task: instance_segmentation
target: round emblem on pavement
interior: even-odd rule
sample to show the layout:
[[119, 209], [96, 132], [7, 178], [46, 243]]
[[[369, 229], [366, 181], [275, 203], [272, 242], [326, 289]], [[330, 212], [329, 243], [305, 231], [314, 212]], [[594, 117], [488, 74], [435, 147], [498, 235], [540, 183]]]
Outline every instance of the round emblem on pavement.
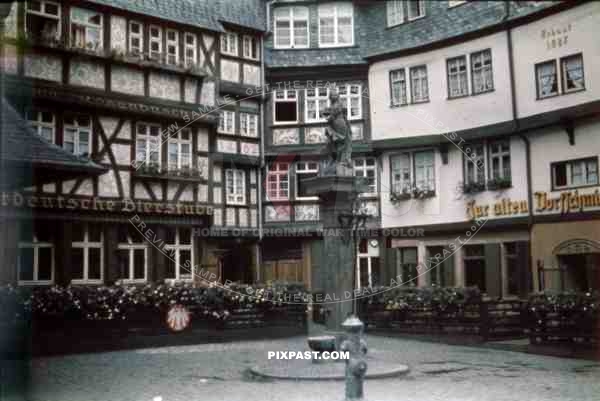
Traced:
[[189, 325], [191, 320], [191, 316], [189, 311], [183, 306], [178, 304], [173, 306], [168, 310], [166, 320], [168, 326], [172, 331], [179, 332], [185, 330]]

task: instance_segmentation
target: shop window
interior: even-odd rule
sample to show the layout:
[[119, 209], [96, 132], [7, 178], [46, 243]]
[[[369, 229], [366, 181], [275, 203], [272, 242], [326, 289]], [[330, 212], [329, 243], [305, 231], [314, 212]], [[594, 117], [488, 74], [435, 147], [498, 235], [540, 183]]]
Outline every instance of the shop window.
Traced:
[[159, 167], [161, 162], [160, 157], [161, 131], [161, 127], [158, 125], [142, 123], [138, 123], [136, 129], [136, 164], [139, 166], [145, 165], [147, 167]]
[[119, 242], [117, 248], [117, 258], [119, 270], [119, 279], [125, 282], [145, 282], [147, 279], [147, 269], [148, 247], [142, 235], [134, 227], [127, 225], [121, 225], [119, 228]]
[[563, 58], [561, 60], [562, 88], [563, 92], [566, 93], [573, 92], [585, 89], [583, 63], [583, 59], [581, 53]]
[[396, 275], [401, 277], [401, 282], [397, 284], [407, 287], [416, 287], [418, 284], [418, 270], [417, 247], [406, 247], [404, 248], [397, 248], [397, 264]]
[[387, 26], [390, 27], [400, 24], [404, 22], [404, 6], [403, 4], [404, 0], [387, 0], [386, 3]]
[[27, 35], [33, 39], [41, 41], [45, 43], [52, 43], [59, 40], [61, 36], [61, 8], [59, 3], [51, 1], [41, 1], [28, 1], [25, 9], [26, 31]]
[[55, 143], [55, 132], [56, 122], [54, 113], [46, 111], [37, 110], [28, 110], [26, 113], [26, 117], [31, 128], [36, 134], [44, 138], [51, 143]]
[[171, 65], [177, 66], [179, 62], [179, 34], [176, 30], [168, 29], [166, 31], [166, 64]]
[[289, 163], [273, 163], [267, 172], [267, 197], [270, 201], [277, 200], [289, 200]]
[[362, 238], [357, 245], [357, 288], [378, 286], [377, 285], [382, 285], [380, 268], [379, 247], [378, 241], [375, 239], [370, 240], [365, 238]]
[[190, 129], [181, 129], [170, 137], [168, 141], [168, 170], [181, 170], [190, 169], [192, 164], [192, 137]]
[[429, 271], [430, 283], [432, 286], [445, 287], [450, 287], [454, 285], [454, 272], [452, 268], [453, 264], [453, 254], [449, 254], [447, 250], [445, 255], [444, 252], [444, 247], [440, 246], [435, 246], [431, 247], [427, 247], [427, 256], [428, 254], [427, 268]]
[[307, 7], [281, 7], [275, 9], [274, 13], [275, 39], [275, 48], [304, 48], [308, 47], [309, 43], [308, 17], [309, 13]]
[[162, 30], [159, 26], [149, 25], [149, 58], [156, 61], [161, 61], [162, 55]]
[[429, 101], [428, 89], [427, 66], [418, 66], [410, 68], [411, 92], [411, 103], [418, 103], [425, 102]]
[[537, 95], [538, 99], [554, 96], [558, 94], [558, 83], [556, 63], [554, 59], [550, 61], [541, 63], [535, 65], [537, 90]]
[[260, 43], [258, 38], [247, 35], [243, 35], [243, 54], [244, 58], [255, 60], [259, 60], [260, 56]]
[[54, 249], [51, 224], [34, 224], [30, 221], [26, 221], [21, 224], [19, 228], [18, 257], [17, 263], [19, 284], [49, 284], [53, 282], [54, 276]]
[[517, 252], [517, 243], [512, 242], [510, 243], [503, 243], [504, 251], [506, 271], [507, 289], [507, 295], [519, 295], [519, 260]]
[[219, 118], [218, 132], [225, 134], [231, 134], [231, 135], [235, 134], [235, 112], [226, 110], [222, 110], [220, 113]]
[[353, 6], [351, 2], [335, 3], [322, 4], [318, 6], [319, 22], [319, 47], [351, 46], [354, 42], [353, 21]]
[[240, 113], [240, 132], [242, 136], [253, 137], [258, 137], [258, 115], [249, 113]]
[[573, 187], [577, 187], [594, 185], [598, 185], [598, 158], [594, 157], [592, 158], [588, 158], [555, 163], [552, 166], [553, 189], [561, 189]]
[[103, 49], [103, 15], [99, 12], [76, 7], [71, 7], [71, 46], [92, 51], [99, 51]]
[[193, 280], [193, 253], [191, 229], [182, 227], [167, 227], [167, 239], [164, 247], [167, 258], [166, 269], [166, 279], [175, 280]]
[[65, 115], [64, 120], [63, 148], [77, 155], [89, 155], [91, 152], [91, 138], [92, 128], [91, 117], [84, 115]]
[[141, 57], [143, 54], [144, 37], [143, 28], [143, 23], [136, 21], [129, 21], [129, 52], [133, 55], [137, 55]]
[[447, 60], [448, 98], [460, 97], [468, 95], [468, 86], [467, 65], [466, 56], [461, 56]]
[[188, 68], [197, 64], [197, 53], [198, 49], [197, 44], [197, 37], [195, 34], [186, 32], [184, 35], [184, 61], [186, 68]]
[[486, 284], [485, 269], [486, 265], [485, 260], [485, 249], [484, 245], [465, 245], [463, 249], [463, 260], [465, 275], [465, 282], [467, 287], [478, 287], [482, 293], [486, 293]]
[[103, 234], [100, 226], [96, 224], [86, 223], [74, 223], [72, 227], [72, 237], [71, 258], [72, 270], [71, 274], [72, 282], [76, 284], [91, 283], [101, 283], [103, 276]]
[[365, 194], [373, 195], [377, 195], [377, 175], [376, 162], [375, 158], [370, 157], [354, 158], [353, 161], [354, 177], [360, 177], [366, 179], [366, 184], [368, 188], [367, 192]]
[[426, 16], [425, 15], [425, 1], [423, 0], [407, 0], [408, 18], [410, 20], [412, 20]]
[[472, 93], [475, 94], [482, 93], [493, 90], [493, 78], [492, 61], [491, 50], [487, 49], [479, 52], [472, 53], [470, 57], [471, 64], [472, 86]]
[[405, 69], [399, 69], [390, 72], [390, 80], [391, 102], [391, 106], [401, 106], [407, 104], [407, 91], [405, 73]]
[[296, 90], [291, 90], [276, 90], [273, 98], [274, 106], [274, 123], [276, 124], [280, 123], [283, 124], [298, 123], [297, 102], [297, 94]]
[[303, 182], [303, 180], [316, 177], [318, 173], [318, 162], [297, 162], [295, 168], [296, 166], [296, 199], [315, 199], [315, 197], [308, 194], [306, 186]]
[[238, 55], [237, 40], [237, 34], [230, 32], [226, 32], [221, 34], [221, 53], [227, 55], [236, 56]]
[[226, 187], [226, 200], [227, 204], [238, 205], [242, 205], [246, 204], [246, 194], [245, 171], [237, 169], [227, 169], [225, 173]]

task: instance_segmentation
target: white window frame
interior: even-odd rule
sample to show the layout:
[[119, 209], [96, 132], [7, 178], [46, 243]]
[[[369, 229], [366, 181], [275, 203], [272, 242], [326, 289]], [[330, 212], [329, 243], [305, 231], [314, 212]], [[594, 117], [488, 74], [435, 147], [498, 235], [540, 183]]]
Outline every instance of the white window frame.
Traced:
[[[469, 81], [467, 63], [467, 57], [464, 55], [447, 59], [446, 63], [448, 86], [448, 97], [449, 99], [468, 96], [469, 92]], [[456, 80], [455, 87], [458, 92], [453, 92], [453, 81]]]
[[[141, 58], [143, 58], [144, 52], [144, 26], [142, 22], [135, 20], [130, 20], [128, 25], [129, 33], [129, 52], [134, 55], [138, 55]], [[139, 39], [139, 49], [134, 49], [133, 43], [133, 39]], [[139, 32], [134, 34], [132, 27], [133, 25], [137, 25], [139, 28]]]
[[[235, 135], [235, 112], [228, 110], [221, 110], [219, 117], [219, 122], [217, 132], [219, 133], [231, 135]], [[231, 122], [229, 125], [229, 121]]]
[[[99, 284], [103, 282], [104, 276], [104, 252], [103, 248], [104, 234], [102, 230], [100, 230], [100, 242], [93, 242], [89, 241], [89, 224], [83, 224], [84, 241], [74, 241], [70, 244], [72, 249], [83, 249], [83, 279], [73, 279], [70, 281], [74, 284]], [[100, 249], [100, 279], [89, 279], [89, 249]]]
[[[181, 242], [181, 232], [180, 228], [174, 228], [175, 232], [175, 244], [169, 244], [165, 243], [164, 248], [167, 253], [167, 257], [171, 259], [171, 255], [175, 255], [175, 278], [167, 278], [164, 280], [168, 282], [179, 281], [194, 281], [194, 262], [193, 237], [191, 229], [190, 231], [190, 243], [188, 244]], [[181, 262], [181, 251], [190, 251], [190, 272], [182, 274], [181, 270], [184, 269], [185, 261]]]
[[[319, 163], [316, 161], [299, 161], [294, 164], [295, 174], [295, 188], [296, 200], [318, 200], [318, 196], [299, 196], [299, 188], [298, 184], [301, 179], [301, 175], [318, 173], [319, 169]], [[311, 164], [315, 164], [315, 168], [311, 168]]]
[[[269, 201], [289, 200], [290, 194], [290, 171], [291, 163], [277, 162], [272, 164], [267, 171], [266, 184], [266, 194]], [[287, 184], [287, 188], [282, 188], [282, 184]], [[274, 184], [275, 189], [271, 189], [271, 184]]]
[[[466, 147], [469, 151], [463, 154], [464, 164], [464, 182], [466, 185], [477, 184], [485, 185], [487, 178], [487, 147], [485, 143], [474, 143], [467, 146]], [[474, 180], [469, 180], [469, 167], [471, 164], [473, 166]], [[476, 151], [481, 148], [481, 153], [479, 156]], [[474, 159], [473, 155], [477, 155]]]
[[[148, 30], [148, 54], [150, 59], [158, 61], [162, 61], [163, 50], [162, 41], [163, 32], [161, 27], [156, 25], [150, 24]], [[152, 50], [152, 46], [154, 43], [158, 44], [158, 50], [154, 51]], [[152, 33], [155, 29], [159, 36], [153, 36]]]
[[[414, 174], [413, 180], [415, 188], [418, 190], [436, 191], [436, 174], [435, 169], [436, 165], [435, 156], [435, 151], [431, 149], [416, 151], [411, 155], [413, 156]], [[428, 178], [423, 178], [423, 183], [427, 185], [426, 188], [418, 183], [417, 178], [417, 171], [421, 166], [424, 170], [424, 177], [426, 176], [425, 172], [430, 169], [432, 175]], [[427, 164], [424, 162], [420, 165], [417, 164], [417, 155], [424, 153], [431, 153], [431, 164]]]
[[[253, 36], [247, 35], [243, 35], [243, 40], [242, 44], [243, 52], [243, 57], [247, 59], [254, 60], [260, 60], [260, 42], [258, 38]], [[254, 58], [252, 55], [253, 51], [256, 55]]]
[[[309, 88], [305, 89], [305, 122], [309, 123], [312, 122], [322, 122], [326, 121], [326, 117], [321, 115], [323, 111], [330, 106], [330, 102], [329, 97], [330, 92], [329, 88], [323, 87], [317, 88]], [[309, 109], [314, 109], [315, 113], [315, 118], [311, 118], [309, 115]], [[310, 104], [314, 104], [314, 108], [309, 106]], [[314, 93], [311, 95], [308, 93]]]
[[367, 253], [360, 253], [360, 240], [356, 245], [356, 288], [359, 289], [363, 287], [365, 283], [361, 283], [360, 267], [360, 263], [361, 259], [367, 259], [368, 280], [369, 278], [368, 287], [373, 287], [373, 281], [372, 262], [373, 258], [379, 258], [381, 269], [380, 248], [378, 243], [377, 246], [372, 246], [372, 241], [378, 241], [375, 239], [371, 239], [365, 238], [361, 240], [367, 241]]
[[[27, 15], [29, 14], [57, 21], [57, 31], [55, 37], [56, 41], [60, 39], [62, 35], [62, 28], [61, 4], [57, 2], [53, 1], [43, 0], [39, 0], [40, 6], [40, 11], [31, 10], [28, 6], [32, 3], [28, 0], [25, 9], [25, 32], [28, 37], [31, 37], [31, 33], [27, 31]], [[58, 15], [47, 13], [45, 12], [46, 8], [46, 4], [50, 4], [56, 6], [58, 11]]]
[[[56, 115], [51, 112], [43, 110], [30, 110], [26, 112], [27, 118], [30, 128], [39, 136], [46, 139], [52, 143], [56, 143]], [[51, 139], [45, 137], [42, 132], [43, 132], [44, 128], [52, 130]], [[43, 114], [48, 114], [52, 116], [52, 122], [43, 122]], [[34, 116], [35, 113], [35, 119]]]
[[240, 133], [242, 136], [255, 138], [258, 137], [258, 114], [241, 112], [240, 115]]
[[[347, 118], [349, 121], [354, 120], [358, 120], [362, 119], [362, 85], [358, 84], [349, 84], [345, 85], [341, 85], [339, 88], [340, 92], [340, 100], [345, 104], [347, 111]], [[358, 109], [358, 113], [356, 116], [352, 116], [352, 103], [353, 99], [357, 101]], [[353, 88], [358, 88], [355, 94], [352, 91]]]
[[[391, 188], [391, 192], [397, 195], [403, 194], [407, 195], [411, 194], [413, 185], [412, 160], [410, 151], [401, 153], [390, 155]], [[394, 160], [394, 159], [404, 158], [407, 164], [406, 166], [397, 165]], [[408, 173], [408, 178], [404, 178], [406, 173]], [[396, 179], [399, 173], [400, 178]]]
[[87, 152], [88, 156], [91, 155], [92, 143], [93, 124], [91, 116], [86, 116], [89, 120], [90, 123], [89, 126], [80, 126], [78, 120], [79, 115], [76, 114], [72, 115], [74, 123], [72, 124], [67, 124], [66, 121], [64, 125], [63, 136], [63, 148], [67, 149], [65, 145], [67, 141], [65, 140], [67, 131], [68, 129], [74, 130], [73, 147], [73, 153], [77, 155], [82, 155], [82, 153], [78, 153], [79, 148], [80, 144], [80, 133], [87, 131], [88, 135], [88, 146]]
[[[551, 97], [556, 96], [560, 94], [560, 87], [559, 80], [560, 80], [558, 67], [555, 59], [535, 64], [536, 91], [537, 91], [536, 95], [537, 99], [542, 99]], [[552, 65], [554, 69], [554, 76], [556, 87], [556, 91], [545, 94], [542, 93], [542, 77], [547, 78], [553, 75], [542, 75], [542, 67]]]
[[[407, 11], [408, 21], [412, 21], [426, 16], [426, 10], [425, 5], [426, 5], [424, 0], [407, 0]], [[411, 15], [411, 3], [415, 3], [417, 4], [419, 9], [422, 13], [417, 15]]]
[[[273, 101], [273, 125], [280, 125], [293, 124], [298, 123], [299, 116], [298, 109], [299, 104], [298, 97], [298, 91], [294, 89], [282, 89], [273, 91], [272, 95]], [[276, 104], [280, 102], [295, 103], [296, 107], [296, 119], [293, 121], [277, 121], [276, 116]], [[283, 97], [277, 99], [278, 93], [283, 93]], [[293, 92], [293, 96], [289, 95]]]
[[[178, 66], [180, 57], [179, 56], [179, 31], [172, 29], [166, 29], [165, 36], [166, 43], [165, 56], [165, 64], [169, 65]], [[173, 45], [175, 50], [174, 54], [169, 52], [169, 47]], [[169, 39], [169, 34], [174, 34], [176, 39]], [[171, 57], [174, 57], [174, 62], [172, 62], [168, 59]]]
[[[560, 190], [570, 188], [577, 188], [597, 185], [600, 183], [598, 157], [596, 156], [553, 163], [551, 172], [552, 178], [552, 190]], [[573, 172], [575, 164], [579, 164], [582, 169], [582, 172], [585, 176], [586, 182], [579, 184], [573, 184]], [[565, 172], [567, 181], [565, 185], [558, 186], [556, 182], [556, 167], [565, 164]], [[592, 163], [595, 164], [595, 168], [596, 182], [588, 182], [589, 169], [588, 168], [588, 163]]]
[[[308, 7], [299, 6], [301, 7], [281, 7], [274, 10], [274, 46], [276, 49], [297, 48], [308, 48], [310, 44], [309, 13]], [[283, 45], [279, 43], [280, 35], [277, 28], [277, 22], [285, 22], [288, 21], [289, 37], [290, 39], [288, 45]], [[306, 27], [305, 30], [307, 40], [305, 45], [296, 43], [296, 26], [298, 22], [305, 22]]]
[[[184, 62], [186, 69], [192, 66], [197, 65], [198, 61], [198, 48], [197, 35], [189, 32], [184, 32]], [[189, 49], [194, 53], [190, 58], [188, 54]], [[193, 43], [188, 43], [188, 38], [193, 38]]]
[[[585, 82], [584, 67], [583, 58], [582, 54], [575, 54], [560, 58], [561, 77], [561, 81], [562, 93], [567, 93], [576, 92], [580, 91], [585, 90]], [[571, 89], [567, 89], [567, 79], [568, 77], [567, 62], [572, 59], [578, 59], [581, 63], [579, 68], [581, 75], [582, 86], [579, 88], [576, 87]]]
[[[420, 65], [414, 66], [409, 68], [410, 84], [411, 104], [425, 103], [429, 101], [429, 94], [428, 73], [426, 65]], [[416, 85], [420, 85], [421, 93], [425, 92], [425, 96], [421, 95], [421, 96], [418, 100], [415, 95], [417, 91], [415, 90]], [[425, 71], [423, 76], [422, 71]]]
[[221, 40], [220, 45], [221, 53], [225, 55], [238, 56], [238, 37], [237, 33], [229, 32], [227, 31], [221, 34]]
[[[72, 33], [72, 26], [77, 25], [85, 27], [86, 33], [86, 39], [87, 37], [87, 29], [90, 28], [95, 29], [99, 29], [99, 40], [98, 44], [95, 49], [90, 49], [94, 51], [99, 51], [103, 50], [104, 46], [104, 26], [103, 28], [104, 16], [102, 12], [80, 7], [72, 7], [70, 13], [70, 27], [71, 43], [73, 47], [81, 48], [80, 46], [76, 46], [73, 42], [74, 39]], [[100, 24], [98, 25], [91, 24], [86, 21], [79, 21], [74, 18], [74, 12], [77, 10], [82, 10], [88, 12], [97, 13], [100, 17]], [[88, 42], [86, 42], [84, 48], [89, 50], [87, 46]]]
[[[378, 177], [377, 160], [373, 157], [359, 157], [353, 159], [353, 173], [355, 177], [361, 177], [368, 178], [368, 172], [372, 171], [374, 178], [373, 188], [369, 191], [360, 194], [363, 196], [370, 196], [377, 195], [378, 191]], [[372, 165], [368, 165], [367, 161], [372, 161]], [[359, 172], [363, 175], [358, 175]]]
[[[404, 106], [408, 104], [408, 99], [407, 74], [405, 68], [401, 68], [390, 71], [390, 75], [391, 107]], [[396, 93], [395, 88], [397, 84], [399, 89], [398, 93], [400, 98], [401, 99], [397, 99], [395, 93]]]
[[[226, 204], [231, 205], [246, 205], [246, 175], [244, 170], [238, 169], [227, 169], [225, 172], [225, 188]], [[238, 174], [242, 175], [241, 176], [241, 186], [240, 188], [236, 179]], [[230, 182], [232, 183], [232, 187], [228, 187]]]
[[[491, 48], [471, 53], [470, 57], [471, 73], [471, 90], [472, 94], [485, 93], [494, 89], [493, 71], [493, 66]], [[481, 77], [483, 88], [478, 90], [475, 84], [475, 78], [477, 74], [481, 74]], [[475, 67], [474, 64], [479, 56], [481, 59], [479, 67]], [[489, 63], [486, 65], [486, 59], [489, 55]], [[488, 86], [489, 81], [489, 88]]]
[[[487, 168], [489, 173], [489, 180], [498, 179], [512, 179], [511, 163], [510, 140], [501, 140], [499, 141], [488, 142], [488, 160], [489, 164]], [[493, 159], [499, 159], [499, 170], [500, 172], [498, 177], [494, 177], [493, 168]], [[509, 156], [508, 167], [504, 166], [504, 157]], [[493, 148], [494, 144], [498, 146], [499, 151], [493, 153]], [[508, 148], [508, 150], [504, 150], [503, 147], [505, 144]], [[508, 175], [505, 174], [508, 169]]]
[[[123, 283], [143, 283], [147, 281], [148, 277], [148, 246], [143, 242], [134, 242], [129, 234], [127, 234], [127, 243], [118, 243], [117, 248], [118, 251], [128, 251], [128, 260], [129, 264], [128, 268], [129, 272], [128, 274], [128, 278], [120, 278], [119, 281]], [[144, 278], [134, 278], [134, 258], [135, 252], [143, 249], [144, 253]]]
[[[334, 47], [345, 47], [354, 45], [354, 8], [352, 2], [343, 2], [339, 3], [329, 3], [319, 4], [318, 9], [318, 35], [319, 47], [323, 48]], [[351, 22], [350, 26], [351, 32], [351, 39], [350, 43], [340, 43], [339, 27], [340, 9], [342, 8], [349, 8], [350, 12], [350, 18]], [[333, 11], [333, 37], [334, 39], [332, 43], [322, 43], [321, 32], [322, 28], [321, 19], [324, 17], [332, 18], [328, 16], [322, 16], [324, 10], [329, 7], [332, 7]]]
[[[180, 129], [176, 134], [173, 134], [168, 140], [167, 156], [168, 168], [170, 170], [180, 170], [186, 167], [191, 169], [192, 165], [192, 157], [193, 153], [192, 144], [192, 133], [189, 128]], [[172, 143], [177, 146], [177, 161], [176, 166], [171, 166], [170, 156], [170, 152]], [[186, 161], [184, 157], [182, 150], [184, 145], [188, 145], [189, 149], [189, 154], [187, 158], [187, 163], [183, 163]], [[183, 138], [184, 134], [187, 134], [188, 139]]]
[[[52, 284], [54, 281], [55, 270], [54, 251], [54, 246], [52, 242], [38, 241], [36, 234], [33, 232], [32, 241], [18, 241], [18, 249], [33, 249], [34, 256], [33, 263], [33, 280], [21, 280], [20, 277], [21, 267], [19, 254], [18, 257], [17, 276], [19, 285], [45, 285]], [[51, 276], [50, 280], [38, 280], [39, 272], [39, 250], [42, 248], [51, 248]]]
[[[161, 152], [162, 140], [162, 129], [160, 125], [151, 123], [139, 122], [136, 125], [136, 142], [135, 147], [136, 163], [142, 163], [147, 166], [154, 165], [160, 167], [162, 162]], [[140, 139], [144, 139], [146, 144], [145, 147], [145, 155], [144, 160], [138, 160], [138, 142]], [[151, 159], [151, 154], [156, 152], [158, 156], [158, 162], [154, 163]], [[153, 127], [158, 129], [158, 135], [151, 135], [151, 128]], [[140, 125], [144, 125], [146, 128], [145, 132], [141, 135], [139, 128]], [[152, 147], [154, 146], [155, 152], [153, 152]]]
[[404, 0], [386, 0], [386, 7], [387, 27], [391, 27], [396, 26], [401, 24], [405, 22], [404, 9]]

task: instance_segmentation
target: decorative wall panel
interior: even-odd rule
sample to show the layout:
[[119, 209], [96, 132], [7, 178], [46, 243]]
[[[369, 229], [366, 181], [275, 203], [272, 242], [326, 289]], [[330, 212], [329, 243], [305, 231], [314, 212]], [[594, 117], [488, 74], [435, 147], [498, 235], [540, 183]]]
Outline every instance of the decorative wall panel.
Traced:
[[239, 82], [239, 63], [229, 60], [221, 59], [221, 65], [220, 63], [221, 73], [221, 79], [228, 81], [235, 82]]
[[213, 211], [213, 225], [217, 226], [221, 226], [223, 225], [222, 220], [222, 209], [220, 208], [214, 208]]
[[62, 81], [62, 62], [60, 57], [52, 55], [40, 55], [28, 54], [24, 56], [24, 75], [28, 77], [43, 79], [60, 82]]
[[257, 217], [257, 210], [255, 209], [251, 209], [250, 212], [250, 223], [251, 227], [257, 227], [258, 218]]
[[127, 49], [126, 36], [127, 27], [127, 23], [125, 18], [113, 14], [110, 19], [111, 21], [111, 44], [112, 48], [120, 52], [125, 53]]
[[[118, 165], [129, 165], [131, 161], [130, 160], [131, 155], [130, 152], [130, 145], [121, 144], [113, 143], [111, 147], [112, 152]], [[108, 152], [104, 156], [101, 162], [107, 163], [111, 163]]]
[[273, 129], [273, 136], [272, 141], [273, 145], [290, 145], [299, 143], [299, 130], [296, 128], [282, 128], [278, 129]]
[[215, 106], [215, 83], [212, 81], [206, 81], [202, 84], [200, 100], [200, 104], [207, 106]]
[[198, 128], [197, 134], [198, 138], [197, 144], [198, 146], [198, 150], [208, 152], [209, 150], [209, 136], [208, 129], [207, 129], [203, 127], [202, 128]]
[[244, 83], [248, 85], [255, 86], [260, 86], [261, 81], [260, 76], [260, 68], [254, 65], [244, 64], [243, 69], [243, 75]]
[[198, 84], [198, 80], [191, 78], [187, 78], [185, 81], [185, 102], [190, 103], [196, 103], [196, 96]]
[[295, 205], [294, 209], [295, 213], [295, 221], [319, 221], [319, 205]]
[[218, 204], [222, 203], [222, 192], [221, 187], [214, 187], [213, 190], [213, 202], [214, 204]]
[[198, 186], [198, 202], [208, 202], [208, 186], [203, 184], [202, 184]]
[[118, 197], [119, 195], [117, 182], [115, 173], [116, 174], [115, 170], [111, 170], [106, 173], [99, 176], [98, 183], [98, 189], [100, 197]]
[[290, 207], [281, 205], [276, 207], [272, 206], [266, 206], [264, 210], [265, 212], [265, 222], [285, 222], [290, 220]]
[[305, 130], [305, 143], [308, 144], [322, 143], [326, 141], [325, 131], [325, 127], [307, 127]]
[[217, 150], [218, 152], [229, 153], [237, 153], [237, 142], [232, 140], [217, 139]]
[[238, 209], [238, 216], [239, 226], [242, 227], [247, 227], [248, 225], [248, 209], [247, 209], [242, 208]]
[[142, 96], [144, 95], [144, 77], [142, 72], [140, 71], [125, 67], [117, 66], [111, 66], [111, 91]]
[[229, 226], [235, 226], [236, 224], [236, 209], [234, 208], [227, 208], [226, 211], [226, 225]]
[[180, 84], [179, 77], [173, 74], [157, 73], [150, 73], [149, 83], [150, 89], [150, 96], [163, 99], [176, 101], [180, 101]]
[[101, 89], [105, 89], [105, 81], [104, 66], [99, 63], [81, 60], [75, 60], [71, 62], [69, 69], [69, 83], [73, 85], [77, 85]]
[[208, 157], [198, 157], [197, 160], [198, 165], [198, 169], [200, 169], [201, 173], [201, 177], [207, 179], [209, 178], [209, 166], [209, 161]]
[[260, 152], [259, 147], [259, 145], [255, 143], [250, 143], [242, 142], [241, 145], [241, 154], [245, 155], [254, 156], [259, 156]]
[[222, 170], [220, 165], [215, 165], [217, 164], [213, 165], [213, 181], [216, 182], [221, 182], [222, 176]]

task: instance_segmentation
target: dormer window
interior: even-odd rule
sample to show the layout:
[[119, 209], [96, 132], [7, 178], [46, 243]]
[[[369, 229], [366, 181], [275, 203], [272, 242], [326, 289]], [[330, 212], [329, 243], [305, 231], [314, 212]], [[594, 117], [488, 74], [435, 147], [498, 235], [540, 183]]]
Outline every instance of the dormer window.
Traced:
[[103, 49], [103, 27], [102, 29], [103, 17], [101, 13], [91, 10], [75, 7], [71, 8], [71, 45], [74, 47], [94, 51], [99, 51]]
[[58, 3], [49, 1], [29, 1], [27, 3], [25, 19], [26, 19], [26, 29], [27, 35], [37, 40], [40, 40], [46, 43], [55, 41], [60, 39], [60, 23], [61, 19], [60, 6]]

